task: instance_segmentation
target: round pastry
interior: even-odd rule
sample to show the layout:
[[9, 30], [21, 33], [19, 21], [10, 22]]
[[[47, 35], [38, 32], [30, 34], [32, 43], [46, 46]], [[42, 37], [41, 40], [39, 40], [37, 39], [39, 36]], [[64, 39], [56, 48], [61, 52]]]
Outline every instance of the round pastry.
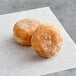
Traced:
[[42, 25], [37, 28], [32, 36], [31, 40], [31, 44], [34, 50], [41, 56], [46, 57], [50, 57], [60, 50], [63, 40], [63, 38], [59, 29], [60, 28], [55, 27], [54, 25], [48, 24], [44, 24]]
[[24, 19], [19, 21], [14, 25], [13, 32], [14, 39], [15, 39], [17, 43], [19, 43], [23, 45], [31, 45], [31, 38], [33, 33], [40, 24], [41, 26], [41, 22], [33, 19]]

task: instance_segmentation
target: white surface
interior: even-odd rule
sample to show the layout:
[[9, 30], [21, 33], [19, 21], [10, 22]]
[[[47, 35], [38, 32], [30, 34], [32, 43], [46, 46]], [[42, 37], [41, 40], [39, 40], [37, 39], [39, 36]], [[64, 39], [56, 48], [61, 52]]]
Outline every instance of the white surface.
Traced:
[[[0, 76], [37, 76], [46, 74], [51, 73], [57, 72], [63, 70], [69, 69], [71, 68], [75, 68], [76, 66], [76, 48], [74, 43], [66, 32], [62, 26], [56, 18], [52, 12], [49, 8], [50, 7], [46, 7], [44, 8], [40, 8], [26, 11], [9, 14], [3, 15], [0, 16]], [[44, 22], [55, 24], [60, 28], [64, 37], [64, 41], [61, 51], [59, 52], [54, 56], [48, 59], [43, 58], [39, 56], [35, 53], [31, 47], [22, 46], [17, 44], [13, 39], [12, 34], [12, 28], [15, 22], [19, 20], [25, 18], [29, 18], [27, 17], [32, 18], [34, 18], [40, 20]]]

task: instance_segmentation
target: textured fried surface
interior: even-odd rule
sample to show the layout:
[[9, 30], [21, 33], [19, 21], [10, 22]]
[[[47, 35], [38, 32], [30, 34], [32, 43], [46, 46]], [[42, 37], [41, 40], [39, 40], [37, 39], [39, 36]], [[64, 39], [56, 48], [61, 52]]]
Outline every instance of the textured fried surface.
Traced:
[[50, 24], [44, 24], [40, 26], [39, 26], [34, 33], [32, 37], [31, 42], [32, 46], [36, 52], [40, 55], [44, 57], [50, 57], [56, 53], [56, 52], [60, 50], [63, 40], [63, 38], [59, 29], [56, 27]]
[[[39, 21], [32, 19], [24, 19], [19, 21], [14, 25], [13, 31], [14, 37], [14, 38], [17, 42], [23, 45], [31, 45], [31, 38], [33, 33], [40, 24], [41, 24], [40, 21]], [[18, 40], [17, 41], [17, 39], [18, 39]], [[21, 40], [20, 41], [20, 39], [21, 39]]]

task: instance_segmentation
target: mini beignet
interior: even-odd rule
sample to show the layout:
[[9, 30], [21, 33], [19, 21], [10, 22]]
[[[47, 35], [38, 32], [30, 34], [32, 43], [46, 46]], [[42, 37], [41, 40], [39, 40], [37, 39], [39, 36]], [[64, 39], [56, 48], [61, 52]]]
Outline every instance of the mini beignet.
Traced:
[[16, 23], [13, 28], [13, 33], [14, 39], [15, 39], [17, 43], [24, 45], [31, 45], [31, 38], [33, 33], [40, 24], [41, 26], [41, 22], [37, 20], [33, 19], [25, 19], [21, 20], [17, 22]]
[[59, 29], [60, 28], [58, 28], [51, 24], [44, 24], [40, 26], [35, 30], [35, 31], [33, 35], [32, 34], [31, 44], [34, 50], [35, 51], [40, 55], [43, 57], [50, 57], [60, 50], [63, 40], [62, 34], [61, 33]]

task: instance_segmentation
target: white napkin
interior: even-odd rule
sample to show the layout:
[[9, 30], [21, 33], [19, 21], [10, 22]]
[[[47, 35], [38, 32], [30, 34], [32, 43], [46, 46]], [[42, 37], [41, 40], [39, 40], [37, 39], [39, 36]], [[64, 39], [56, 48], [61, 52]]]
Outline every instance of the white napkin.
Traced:
[[[50, 7], [43, 7], [45, 8], [40, 8], [26, 11], [13, 13], [9, 14], [3, 15], [0, 16], [0, 76], [38, 76], [50, 73], [52, 73], [68, 69], [73, 68], [75, 68], [76, 66], [76, 48], [74, 43], [67, 33], [63, 27], [52, 12], [49, 8]], [[64, 39], [63, 45], [62, 48], [57, 54], [50, 58], [46, 59], [41, 57], [36, 54], [31, 47], [23, 46], [19, 45], [13, 40], [12, 31], [13, 26], [15, 22], [21, 19], [23, 19], [24, 18], [32, 18], [40, 20], [46, 23], [51, 23], [56, 25], [61, 29]]]

